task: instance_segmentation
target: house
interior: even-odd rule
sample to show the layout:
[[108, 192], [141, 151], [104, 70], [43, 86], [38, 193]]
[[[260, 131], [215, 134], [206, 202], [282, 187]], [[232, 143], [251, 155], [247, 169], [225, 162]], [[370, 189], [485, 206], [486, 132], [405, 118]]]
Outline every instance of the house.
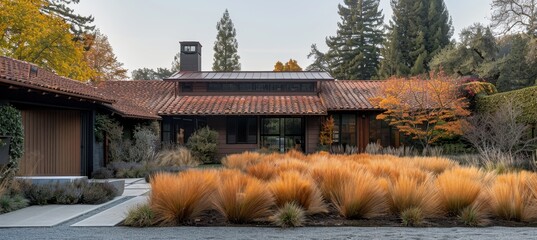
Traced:
[[[126, 119], [140, 119], [159, 120], [161, 128], [161, 140], [165, 142], [186, 142], [191, 134], [200, 127], [207, 126], [219, 132], [218, 147], [219, 156], [263, 148], [282, 152], [292, 149], [298, 149], [306, 153], [312, 153], [318, 150], [322, 120], [331, 115], [335, 119], [334, 144], [355, 146], [362, 150], [372, 141], [386, 146], [398, 144], [398, 137], [386, 123], [375, 119], [382, 110], [374, 107], [368, 100], [382, 81], [354, 81], [336, 80], [326, 72], [275, 72], [269, 71], [213, 72], [201, 71], [201, 44], [197, 42], [181, 42], [181, 58], [180, 71], [167, 79], [156, 81], [106, 81], [92, 86], [55, 75], [32, 64], [2, 57], [0, 61], [0, 102], [8, 102], [22, 110], [26, 136], [25, 153], [21, 165], [24, 174], [88, 175], [99, 163], [93, 161], [93, 125], [96, 112], [110, 112]], [[38, 166], [33, 162], [42, 162]]]

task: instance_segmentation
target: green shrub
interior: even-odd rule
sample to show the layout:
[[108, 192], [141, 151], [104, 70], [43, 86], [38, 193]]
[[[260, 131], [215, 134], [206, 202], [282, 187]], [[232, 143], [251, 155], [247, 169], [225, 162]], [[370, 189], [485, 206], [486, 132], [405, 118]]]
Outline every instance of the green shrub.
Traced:
[[151, 208], [150, 208], [149, 204], [145, 203], [147, 204], [141, 204], [137, 205], [132, 208], [129, 209], [126, 219], [124, 221], [124, 225], [135, 227], [148, 227], [153, 225], [155, 220], [155, 215]]
[[19, 110], [10, 105], [0, 106], [0, 136], [10, 136], [9, 163], [6, 168], [2, 169], [0, 173], [0, 183], [6, 181], [10, 181], [12, 176], [15, 174], [18, 169], [18, 160], [22, 157], [24, 150], [24, 133], [22, 121], [22, 116]]
[[406, 227], [415, 226], [420, 226], [422, 223], [424, 218], [423, 213], [423, 212], [420, 208], [414, 207], [416, 208], [410, 208], [401, 212], [401, 217], [403, 226], [408, 226]]
[[23, 197], [20, 195], [16, 195], [12, 196], [8, 195], [4, 195], [0, 197], [0, 213], [5, 213], [17, 210], [25, 207], [28, 206], [28, 200]]
[[41, 185], [37, 185], [29, 183], [23, 182], [22, 185], [22, 190], [25, 198], [29, 200], [29, 204], [32, 205], [43, 205], [50, 204], [54, 203], [54, 200], [55, 186], [50, 184]]
[[77, 204], [80, 200], [82, 197], [82, 190], [78, 187], [73, 184], [66, 184], [62, 186], [57, 185], [54, 194], [54, 199], [56, 204]]
[[114, 176], [114, 172], [111, 170], [107, 168], [99, 168], [94, 171], [93, 170], [92, 177], [94, 179], [106, 179], [113, 178]]
[[87, 204], [100, 204], [108, 201], [112, 199], [117, 196], [117, 192], [115, 188], [114, 188], [112, 184], [105, 182], [107, 183], [90, 183], [86, 185], [82, 190], [82, 203]]
[[208, 128], [210, 127], [206, 127], [198, 130], [191, 135], [187, 143], [187, 147], [191, 150], [194, 157], [204, 163], [214, 163], [217, 152], [217, 145], [218, 133], [215, 131]]
[[495, 94], [478, 98], [477, 104], [477, 108], [479, 112], [494, 112], [504, 104], [501, 104], [513, 98], [513, 103], [522, 110], [522, 114], [516, 119], [522, 123], [529, 124], [537, 124], [537, 86], [534, 87], [529, 87], [517, 90]]
[[113, 162], [108, 165], [108, 169], [110, 169], [113, 174], [114, 177], [119, 178], [139, 178], [144, 177], [146, 176], [148, 171], [147, 167], [144, 163], [128, 162], [118, 161], [114, 161], [116, 162]]
[[143, 127], [137, 126], [133, 132], [133, 140], [132, 145], [128, 147], [128, 159], [125, 161], [132, 162], [146, 162], [152, 159], [156, 152], [158, 144], [159, 136], [149, 127], [145, 126]]
[[275, 215], [271, 219], [275, 225], [283, 228], [288, 227], [299, 227], [304, 225], [305, 217], [305, 212], [297, 203], [291, 202], [293, 203], [287, 203], [277, 211]]

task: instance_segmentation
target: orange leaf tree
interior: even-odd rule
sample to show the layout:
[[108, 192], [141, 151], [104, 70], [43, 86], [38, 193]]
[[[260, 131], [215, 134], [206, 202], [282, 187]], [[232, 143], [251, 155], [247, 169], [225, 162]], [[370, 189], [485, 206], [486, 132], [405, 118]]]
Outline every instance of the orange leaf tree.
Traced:
[[441, 138], [454, 136], [462, 134], [462, 128], [466, 123], [465, 118], [471, 113], [467, 110], [468, 104], [468, 100], [461, 95], [459, 89], [460, 85], [460, 81], [446, 76], [442, 73], [430, 74], [429, 79], [418, 78], [418, 77], [409, 79], [399, 78], [392, 78], [384, 82], [377, 90], [375, 97], [370, 99], [374, 104], [385, 111], [377, 116], [377, 119], [387, 121], [391, 126], [395, 126], [399, 131], [419, 141], [421, 145], [425, 148]]
[[276, 72], [287, 71], [302, 71], [302, 69], [298, 64], [296, 60], [290, 59], [289, 61], [285, 63], [285, 64], [279, 61], [277, 61], [274, 67], [274, 71]]

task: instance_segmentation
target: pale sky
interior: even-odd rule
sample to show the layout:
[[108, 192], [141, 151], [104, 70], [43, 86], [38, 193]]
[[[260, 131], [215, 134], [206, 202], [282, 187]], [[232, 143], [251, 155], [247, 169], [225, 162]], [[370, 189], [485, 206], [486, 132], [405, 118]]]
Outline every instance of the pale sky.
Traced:
[[[283, 62], [293, 58], [304, 68], [313, 61], [307, 59], [311, 44], [316, 43], [322, 50], [326, 50], [325, 37], [335, 35], [339, 18], [336, 7], [343, 0], [274, 0], [268, 1], [252, 0], [117, 0], [82, 0], [74, 7], [77, 13], [85, 15], [91, 14], [96, 19], [94, 23], [103, 33], [107, 35], [117, 57], [129, 71], [144, 67], [152, 68], [163, 67], [169, 68], [174, 56], [179, 50], [179, 41], [199, 41], [202, 45], [202, 70], [211, 71], [214, 53], [212, 49], [216, 38], [216, 25], [227, 8], [237, 31], [238, 49], [243, 70], [272, 70], [275, 62], [279, 60]], [[491, 0], [445, 0], [449, 12], [452, 17], [455, 30], [454, 38], [458, 39], [460, 30], [477, 22], [489, 24]], [[386, 23], [391, 17], [390, 0], [380, 0]]]

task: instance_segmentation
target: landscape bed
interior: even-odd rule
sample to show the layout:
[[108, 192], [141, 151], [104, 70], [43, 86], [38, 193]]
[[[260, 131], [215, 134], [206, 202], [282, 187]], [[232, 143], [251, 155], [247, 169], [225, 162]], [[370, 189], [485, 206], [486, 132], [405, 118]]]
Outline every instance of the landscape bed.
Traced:
[[124, 225], [137, 226], [177, 226], [181, 225], [198, 226], [274, 226], [287, 227], [310, 226], [410, 226], [433, 227], [476, 226], [537, 226], [537, 174], [525, 171], [498, 172], [488, 171], [473, 166], [463, 166], [447, 158], [435, 157], [398, 157], [390, 155], [332, 155], [325, 153], [306, 155], [294, 151], [284, 154], [262, 154], [249, 152], [229, 156], [223, 160], [223, 169], [193, 169], [174, 174], [164, 173], [154, 175], [151, 180], [152, 189], [148, 204], [131, 209]]

